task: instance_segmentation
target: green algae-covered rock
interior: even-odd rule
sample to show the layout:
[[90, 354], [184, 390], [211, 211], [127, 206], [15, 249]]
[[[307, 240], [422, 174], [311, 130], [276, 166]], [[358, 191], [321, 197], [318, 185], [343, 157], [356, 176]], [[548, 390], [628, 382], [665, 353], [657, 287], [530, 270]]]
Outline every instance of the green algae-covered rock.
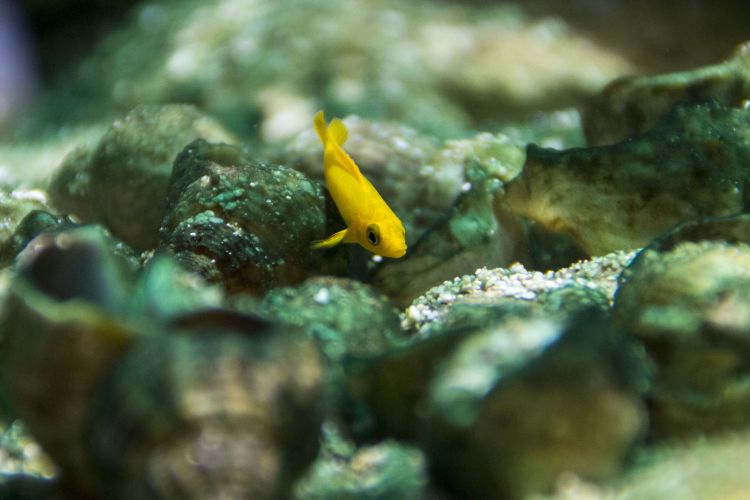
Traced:
[[390, 435], [418, 442], [425, 449], [437, 481], [468, 498], [518, 498], [550, 488], [559, 475], [568, 471], [595, 480], [614, 476], [627, 453], [645, 429], [645, 411], [639, 395], [645, 389], [647, 369], [636, 345], [593, 313], [585, 313], [572, 322], [561, 322], [544, 318], [527, 307], [504, 307], [489, 309], [455, 322], [441, 333], [380, 359], [363, 377], [358, 388], [374, 410], [377, 424]]
[[645, 409], [638, 395], [644, 387], [645, 366], [635, 346], [596, 315], [583, 315], [568, 325], [532, 321], [503, 332], [486, 330], [467, 339], [446, 361], [430, 384], [427, 428], [422, 437], [428, 456], [442, 481], [469, 498], [523, 498], [532, 493], [548, 490], [563, 473], [570, 473], [592, 480], [611, 478], [620, 470], [630, 449], [646, 428]]
[[10, 265], [16, 256], [34, 236], [43, 230], [59, 224], [61, 219], [47, 212], [49, 208], [46, 200], [46, 195], [43, 191], [23, 188], [13, 189], [7, 186], [0, 186], [0, 268]]
[[[57, 472], [56, 468], [47, 455], [31, 435], [22, 421], [3, 415], [3, 421], [0, 425], [0, 446], [5, 453], [0, 463], [0, 494], [5, 492], [2, 487], [10, 477], [25, 477], [29, 479], [35, 479], [49, 483], [51, 478], [55, 476]], [[14, 498], [9, 495], [5, 496], [0, 495], [0, 498]]]
[[545, 147], [560, 149], [579, 147], [585, 144], [581, 124], [581, 114], [576, 108], [564, 108], [545, 112], [536, 112], [523, 121], [504, 124], [501, 129], [502, 134], [510, 138], [514, 143], [521, 144], [535, 143]]
[[643, 341], [649, 354], [658, 368], [654, 388], [649, 394], [653, 436], [664, 438], [747, 427], [750, 409], [750, 374], [746, 368], [750, 359], [750, 231], [750, 216], [744, 215], [689, 223], [679, 227], [645, 248], [622, 274], [615, 302], [615, 318], [634, 335]]
[[12, 236], [17, 224], [30, 212], [34, 210], [48, 210], [45, 193], [43, 191], [26, 189], [12, 189], [6, 186], [0, 187], [0, 242], [5, 241]]
[[605, 497], [621, 500], [638, 500], [664, 498], [679, 500], [710, 499], [743, 499], [750, 490], [750, 475], [748, 475], [748, 463], [750, 463], [750, 436], [746, 431], [723, 435], [697, 438], [682, 442], [641, 451], [634, 467], [623, 477], [602, 489]]
[[322, 415], [321, 366], [317, 348], [312, 342], [287, 329], [279, 329], [252, 316], [214, 309], [194, 312], [172, 323], [177, 329], [144, 339], [126, 353], [100, 385], [90, 405], [86, 444], [95, 464], [94, 472], [99, 498], [125, 499], [165, 499], [254, 498], [268, 500], [284, 500], [289, 498], [294, 481], [316, 457]]
[[308, 473], [295, 487], [295, 500], [417, 500], [425, 497], [425, 490], [427, 481], [426, 462], [423, 455], [418, 449], [390, 440], [358, 448], [352, 443], [344, 439], [333, 424], [328, 423], [323, 426], [322, 446], [320, 454]]
[[243, 291], [258, 295], [274, 287], [296, 284], [313, 275], [341, 273], [346, 266], [343, 247], [324, 251], [314, 251], [309, 247], [313, 241], [322, 239], [340, 228], [343, 224], [319, 183], [288, 167], [255, 162], [240, 148], [223, 144], [211, 144], [198, 140], [190, 145], [177, 157], [168, 192], [168, 210], [161, 227], [161, 248], [175, 255], [186, 268], [200, 274], [210, 282], [219, 283], [232, 292]]
[[400, 326], [398, 312], [387, 299], [369, 285], [344, 278], [321, 277], [309, 279], [296, 287], [276, 288], [267, 293], [262, 300], [262, 308], [278, 321], [295, 325], [305, 330], [320, 343], [323, 351], [332, 361], [338, 363], [348, 360], [369, 359], [382, 355], [402, 343], [405, 339]]
[[[95, 225], [40, 235], [31, 242], [18, 258], [18, 270], [3, 304], [0, 349], [0, 389], [12, 415], [20, 417], [59, 469], [61, 485], [72, 495], [83, 498], [204, 499], [233, 495], [240, 498], [287, 499], [294, 481], [315, 458], [323, 407], [322, 364], [318, 347], [290, 325], [277, 326], [255, 316], [221, 308], [220, 295], [161, 255], [152, 260], [136, 284], [136, 264], [118, 255], [107, 233]], [[31, 488], [55, 489], [53, 484], [33, 484]]]
[[115, 235], [138, 250], [153, 249], [158, 242], [158, 229], [166, 207], [166, 194], [175, 156], [189, 143], [198, 138], [217, 141], [232, 142], [233, 138], [222, 126], [193, 107], [185, 105], [143, 105], [137, 107], [115, 122], [95, 145], [79, 147], [68, 155], [51, 181], [49, 189], [50, 203], [59, 211], [75, 214], [83, 221], [103, 223]]
[[163, 255], [157, 255], [146, 264], [139, 275], [137, 284], [131, 295], [130, 308], [131, 314], [144, 316], [165, 322], [187, 315], [197, 310], [220, 308], [224, 301], [224, 294], [220, 286], [209, 284], [197, 274], [187, 271], [173, 259]]
[[[431, 160], [437, 178], [433, 182], [438, 181], [443, 172], [455, 170], [457, 165], [463, 174], [460, 178], [465, 182], [477, 182], [476, 174], [469, 169], [479, 169], [486, 177], [496, 179], [506, 184], [521, 172], [525, 158], [525, 152], [520, 141], [513, 140], [509, 136], [502, 133], [493, 134], [485, 132], [481, 132], [469, 138], [446, 141], [439, 150], [435, 152]], [[465, 184], [460, 184], [460, 191], [465, 192], [467, 188]]]
[[43, 210], [36, 209], [28, 213], [17, 225], [12, 235], [0, 243], [0, 267], [4, 267], [10, 265], [18, 254], [36, 237], [43, 232], [50, 231], [73, 224], [67, 217], [59, 217]]
[[679, 103], [692, 102], [717, 101], [728, 107], [744, 108], [750, 98], [750, 43], [745, 43], [737, 47], [732, 57], [720, 63], [683, 72], [650, 76], [634, 76], [617, 79], [587, 103], [584, 114], [584, 128], [588, 145], [612, 144], [642, 133], [651, 128]]
[[137, 333], [125, 319], [128, 294], [133, 284], [133, 268], [130, 261], [115, 255], [105, 232], [94, 226], [53, 234], [44, 234], [35, 239], [21, 255], [19, 271], [12, 283], [3, 306], [2, 318], [3, 332], [0, 342], [0, 382], [14, 414], [21, 418], [32, 434], [77, 491], [93, 492], [90, 457], [85, 450], [85, 424], [89, 411], [89, 404], [98, 383], [122, 354], [137, 339]]
[[505, 200], [512, 210], [541, 224], [549, 229], [569, 234], [589, 255], [599, 255], [613, 251], [640, 247], [677, 223], [701, 216], [726, 215], [740, 211], [744, 207], [745, 184], [750, 176], [746, 167], [750, 160], [750, 110], [729, 108], [717, 103], [680, 106], [654, 128], [636, 138], [610, 146], [571, 149], [560, 151], [529, 146], [522, 174], [508, 185]]
[[315, 340], [324, 354], [326, 380], [331, 413], [347, 421], [355, 433], [367, 432], [370, 425], [368, 413], [361, 403], [352, 397], [347, 381], [359, 372], [363, 364], [380, 357], [405, 344], [408, 338], [400, 327], [398, 312], [388, 299], [370, 285], [344, 278], [319, 277], [309, 279], [298, 286], [274, 288], [265, 295], [258, 305], [249, 304], [240, 296], [238, 308], [248, 307], [277, 322], [299, 328], [307, 337]]

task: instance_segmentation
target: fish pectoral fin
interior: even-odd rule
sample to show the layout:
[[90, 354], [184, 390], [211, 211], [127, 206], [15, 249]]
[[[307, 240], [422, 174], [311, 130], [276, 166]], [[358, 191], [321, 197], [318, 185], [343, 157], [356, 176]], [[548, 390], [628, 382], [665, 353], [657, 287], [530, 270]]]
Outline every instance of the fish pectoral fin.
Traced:
[[344, 229], [335, 233], [329, 237], [323, 240], [319, 240], [315, 241], [310, 246], [315, 249], [325, 248], [329, 248], [341, 243], [344, 239], [347, 233], [348, 229]]

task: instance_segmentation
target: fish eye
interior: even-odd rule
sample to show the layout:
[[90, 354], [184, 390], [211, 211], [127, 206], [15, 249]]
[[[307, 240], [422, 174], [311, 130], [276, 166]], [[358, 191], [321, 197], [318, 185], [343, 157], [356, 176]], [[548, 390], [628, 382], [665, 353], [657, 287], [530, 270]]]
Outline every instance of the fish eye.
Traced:
[[366, 236], [370, 244], [374, 246], [378, 245], [380, 241], [379, 229], [376, 224], [372, 224], [367, 227], [366, 232]]

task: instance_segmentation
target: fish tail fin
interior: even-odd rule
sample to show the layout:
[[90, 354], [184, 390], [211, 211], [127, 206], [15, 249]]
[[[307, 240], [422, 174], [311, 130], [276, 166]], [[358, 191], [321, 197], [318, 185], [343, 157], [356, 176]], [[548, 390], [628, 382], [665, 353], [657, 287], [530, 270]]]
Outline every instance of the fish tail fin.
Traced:
[[339, 145], [343, 145], [347, 138], [348, 134], [346, 127], [342, 121], [338, 118], [334, 118], [329, 125], [328, 130], [333, 140]]
[[333, 246], [337, 245], [343, 241], [347, 234], [348, 229], [344, 229], [335, 233], [329, 237], [323, 240], [319, 240], [315, 241], [311, 244], [311, 248], [316, 249], [333, 247]]
[[328, 130], [327, 130], [324, 112], [325, 111], [321, 110], [314, 117], [313, 122], [315, 130], [320, 140], [324, 147], [327, 143], [328, 137]]

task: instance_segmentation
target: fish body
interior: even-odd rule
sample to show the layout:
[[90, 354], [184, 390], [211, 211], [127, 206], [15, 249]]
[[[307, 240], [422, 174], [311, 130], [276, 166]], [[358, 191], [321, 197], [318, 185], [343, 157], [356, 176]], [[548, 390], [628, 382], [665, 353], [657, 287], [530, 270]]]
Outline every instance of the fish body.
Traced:
[[325, 248], [334, 246], [340, 243], [357, 243], [366, 249], [378, 255], [396, 258], [402, 257], [406, 252], [405, 230], [402, 223], [373, 186], [362, 174], [353, 160], [342, 148], [347, 136], [346, 128], [341, 120], [333, 119], [330, 124], [326, 124], [324, 113], [320, 111], [314, 116], [314, 127], [324, 148], [324, 173], [328, 189], [347, 227], [324, 240], [314, 243], [313, 248]]

